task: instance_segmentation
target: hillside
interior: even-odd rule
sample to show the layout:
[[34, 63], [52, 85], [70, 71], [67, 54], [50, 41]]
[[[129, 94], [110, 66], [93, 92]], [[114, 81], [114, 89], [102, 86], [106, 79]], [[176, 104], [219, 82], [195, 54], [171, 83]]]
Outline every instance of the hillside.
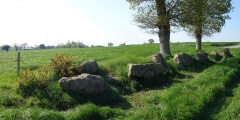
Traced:
[[[171, 64], [173, 68], [171, 72], [164, 74], [163, 77], [150, 79], [148, 78], [139, 80], [127, 77], [129, 63], [139, 64], [148, 63], [153, 63], [147, 57], [159, 51], [159, 44], [145, 44], [143, 45], [134, 45], [115, 47], [83, 48], [38, 50], [26, 51], [21, 51], [21, 72], [31, 71], [34, 74], [43, 69], [47, 65], [51, 65], [51, 58], [55, 58], [55, 54], [73, 55], [74, 64], [79, 64], [87, 60], [96, 60], [100, 67], [99, 73], [111, 87], [111, 90], [106, 92], [106, 94], [87, 96], [76, 96], [75, 94], [63, 91], [58, 84], [59, 78], [53, 78], [45, 80], [47, 86], [43, 89], [36, 87], [31, 87], [32, 83], [34, 86], [36, 83], [17, 77], [17, 52], [13, 51], [7, 52], [2, 52], [0, 58], [0, 119], [12, 119], [23, 120], [30, 119], [59, 120], [98, 119], [239, 119], [240, 111], [240, 106], [239, 102], [240, 96], [240, 53], [239, 48], [229, 48], [233, 57], [224, 57], [219, 61], [213, 61], [209, 64], [205, 64], [197, 62], [192, 67], [181, 67], [174, 63], [173, 58], [166, 57], [167, 62]], [[172, 55], [185, 52], [193, 57], [196, 53], [204, 52], [209, 53], [213, 51], [225, 50], [221, 46], [230, 45], [234, 45], [239, 43], [203, 43], [203, 51], [195, 51], [195, 43], [171, 43], [171, 49]], [[29, 84], [22, 88], [19, 85], [24, 81]]]

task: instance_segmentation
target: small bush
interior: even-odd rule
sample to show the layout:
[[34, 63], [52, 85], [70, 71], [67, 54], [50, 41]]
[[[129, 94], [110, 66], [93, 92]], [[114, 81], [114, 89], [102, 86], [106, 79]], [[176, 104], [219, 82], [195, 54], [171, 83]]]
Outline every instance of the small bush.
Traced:
[[43, 68], [38, 70], [36, 74], [29, 69], [26, 71], [21, 73], [21, 75], [18, 79], [19, 88], [20, 92], [23, 96], [28, 96], [32, 95], [35, 91], [35, 90], [40, 89], [40, 90], [42, 89], [46, 89], [48, 85], [48, 82], [51, 80], [52, 76], [52, 71], [50, 67], [47, 66]]
[[54, 59], [53, 57], [51, 60], [51, 65], [50, 65], [54, 70], [55, 76], [58, 77], [69, 77], [79, 74], [82, 68], [80, 65], [77, 65], [75, 64], [73, 56], [65, 55], [64, 54], [60, 55], [56, 54]]

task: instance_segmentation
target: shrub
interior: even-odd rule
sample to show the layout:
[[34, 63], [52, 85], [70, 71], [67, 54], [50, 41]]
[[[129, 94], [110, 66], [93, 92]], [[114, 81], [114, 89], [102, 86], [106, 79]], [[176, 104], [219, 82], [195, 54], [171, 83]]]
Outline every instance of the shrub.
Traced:
[[21, 73], [21, 75], [18, 79], [19, 88], [20, 92], [23, 96], [28, 96], [33, 94], [35, 90], [40, 89], [40, 90], [42, 89], [46, 89], [48, 85], [48, 83], [51, 79], [52, 77], [52, 73], [53, 73], [51, 68], [47, 66], [46, 66], [43, 68], [39, 69], [36, 73], [36, 74], [29, 69], [26, 71]]
[[74, 59], [73, 56], [65, 55], [64, 54], [60, 55], [56, 54], [54, 59], [53, 57], [51, 60], [51, 64], [50, 66], [54, 69], [54, 73], [56, 77], [69, 77], [79, 74], [82, 68], [80, 65], [76, 65], [73, 59]]
[[26, 97], [35, 96], [39, 102], [30, 103], [29, 105], [36, 105], [45, 108], [57, 109], [62, 110], [68, 109], [74, 106], [76, 101], [71, 98], [73, 97], [69, 96], [68, 96], [64, 93], [63, 92], [58, 84], [53, 81], [54, 80], [59, 77], [69, 77], [77, 74], [80, 72], [81, 68], [80, 66], [76, 66], [73, 60], [73, 56], [63, 55], [58, 55], [56, 54], [55, 58], [51, 58], [51, 64], [44, 67], [35, 72], [31, 71], [30, 67], [24, 72], [22, 72], [20, 77], [18, 78], [18, 82], [19, 86], [18, 91], [22, 96]]
[[216, 43], [211, 43], [210, 46], [221, 47], [226, 46], [230, 46], [238, 44], [239, 43], [233, 42], [221, 42], [223, 43], [219, 42], [221, 43], [218, 42]]

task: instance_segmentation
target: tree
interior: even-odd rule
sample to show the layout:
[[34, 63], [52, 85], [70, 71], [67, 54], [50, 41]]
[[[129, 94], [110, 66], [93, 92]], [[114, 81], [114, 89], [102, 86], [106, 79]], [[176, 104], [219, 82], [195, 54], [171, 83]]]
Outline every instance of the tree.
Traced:
[[123, 43], [118, 46], [125, 46], [126, 44], [127, 43]]
[[23, 43], [21, 46], [23, 47], [23, 50], [25, 50], [25, 47], [29, 45], [27, 43]]
[[3, 45], [2, 48], [2, 50], [6, 50], [8, 53], [10, 46], [8, 45]]
[[37, 45], [35, 45], [35, 49], [37, 49], [38, 51], [39, 47], [38, 45]]
[[130, 3], [131, 7], [130, 8], [134, 10], [137, 10], [137, 14], [134, 15], [134, 20], [133, 20], [136, 24], [136, 25], [142, 29], [144, 29], [148, 32], [153, 33], [157, 33], [159, 37], [160, 45], [160, 52], [164, 55], [166, 54], [171, 55], [170, 46], [170, 26], [175, 27], [173, 26], [178, 27], [178, 21], [180, 12], [179, 7], [179, 5], [185, 0], [126, 0]]
[[183, 13], [180, 20], [181, 24], [184, 28], [189, 34], [190, 35], [194, 36], [196, 40], [196, 50], [201, 50], [202, 48], [202, 44], [201, 46], [203, 36], [212, 36], [212, 34], [221, 32], [221, 28], [224, 26], [225, 22], [226, 19], [230, 19], [229, 15], [228, 14], [233, 8], [231, 4], [231, 0], [185, 0], [185, 1], [181, 6], [182, 13]]
[[149, 39], [148, 42], [150, 43], [154, 43], [154, 40], [153, 39]]
[[39, 47], [39, 49], [45, 49], [46, 48], [44, 44], [40, 44]]
[[14, 47], [16, 51], [17, 52], [19, 45], [16, 43], [14, 43]]
[[113, 43], [111, 42], [109, 43], [108, 44], [109, 47], [113, 46]]

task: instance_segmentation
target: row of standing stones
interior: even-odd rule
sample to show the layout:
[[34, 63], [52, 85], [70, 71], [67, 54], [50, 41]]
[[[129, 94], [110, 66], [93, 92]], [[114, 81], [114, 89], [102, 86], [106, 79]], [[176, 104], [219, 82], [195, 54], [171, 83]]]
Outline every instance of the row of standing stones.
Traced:
[[[162, 75], [164, 71], [168, 71], [172, 69], [171, 65], [166, 62], [162, 54], [161, 53], [157, 53], [148, 57], [155, 63], [141, 64], [129, 64], [129, 68], [128, 77], [133, 77], [140, 78], [151, 77], [160, 76]], [[177, 54], [175, 55], [173, 59], [175, 63], [179, 65], [179, 66], [186, 67], [194, 65], [195, 62], [193, 61], [197, 61], [202, 63], [209, 64], [210, 62], [209, 58], [207, 57], [210, 55], [211, 56], [216, 60], [214, 61], [219, 61], [221, 60], [223, 56], [231, 57], [232, 56], [228, 48], [227, 48], [222, 51], [214, 51], [210, 52], [210, 54], [205, 53], [197, 54], [193, 57], [185, 53]]]
[[[88, 61], [86, 61], [81, 64], [82, 68], [82, 72], [83, 74], [77, 76], [71, 77], [64, 77], [60, 79], [59, 83], [63, 90], [67, 91], [71, 91], [75, 92], [79, 94], [87, 95], [103, 93], [105, 91], [110, 88], [108, 84], [106, 83], [105, 79], [98, 75], [97, 76], [99, 68], [99, 67], [96, 61], [92, 60]], [[129, 64], [128, 77], [139, 78], [152, 77], [161, 76], [162, 75], [164, 71], [168, 71], [172, 69], [171, 65], [166, 62], [162, 54], [160, 53], [156, 53], [156, 54], [149, 56], [149, 59], [153, 61], [155, 63], [139, 64]], [[173, 59], [175, 63], [181, 66], [191, 66], [194, 64], [194, 60], [204, 63], [208, 64], [210, 61], [208, 58], [208, 54], [206, 53], [196, 54], [194, 58], [187, 54], [183, 53], [179, 54], [176, 54]], [[230, 52], [228, 48], [227, 48], [223, 51], [214, 51], [210, 52], [210, 55], [213, 56], [216, 61], [218, 61], [223, 57], [221, 56], [226, 56], [230, 57], [231, 56]]]

